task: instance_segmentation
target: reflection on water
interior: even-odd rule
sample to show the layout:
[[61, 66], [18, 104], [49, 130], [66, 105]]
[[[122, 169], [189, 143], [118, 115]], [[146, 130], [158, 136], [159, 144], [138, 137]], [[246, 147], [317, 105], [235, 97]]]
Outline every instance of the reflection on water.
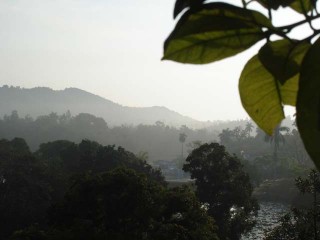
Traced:
[[276, 225], [277, 225], [278, 219], [285, 213], [289, 210], [290, 206], [285, 204], [270, 202], [260, 202], [260, 209], [256, 218], [257, 223], [255, 227], [252, 230], [252, 231], [244, 236], [242, 236], [241, 240], [252, 240], [263, 239], [264, 231], [269, 229]]

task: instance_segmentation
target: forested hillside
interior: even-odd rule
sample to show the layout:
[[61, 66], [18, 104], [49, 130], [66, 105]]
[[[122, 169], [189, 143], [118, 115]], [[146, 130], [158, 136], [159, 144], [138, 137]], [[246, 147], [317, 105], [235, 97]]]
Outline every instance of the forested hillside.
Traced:
[[4, 116], [5, 114], [9, 114], [14, 110], [18, 111], [21, 116], [29, 115], [33, 117], [37, 117], [43, 115], [47, 115], [52, 112], [62, 114], [68, 111], [75, 115], [81, 113], [89, 113], [103, 118], [107, 122], [109, 126], [118, 126], [124, 124], [130, 125], [147, 124], [152, 124], [158, 121], [164, 122], [168, 125], [173, 126], [187, 125], [190, 127], [203, 127], [206, 123], [195, 120], [161, 106], [145, 107], [126, 107], [101, 97], [76, 88], [69, 88], [59, 91], [44, 87], [40, 87], [28, 89], [17, 87], [12, 87], [4, 86], [0, 88], [0, 116]]
[[[20, 117], [18, 111], [13, 111], [10, 115], [5, 115], [3, 119], [0, 119], [0, 138], [11, 139], [15, 137], [20, 137], [25, 139], [32, 150], [36, 150], [41, 143], [58, 140], [68, 140], [78, 142], [84, 139], [94, 140], [102, 144], [107, 144], [121, 146], [135, 153], [144, 152], [148, 153], [149, 160], [170, 159], [174, 159], [181, 155], [181, 144], [179, 141], [179, 134], [184, 132], [187, 136], [185, 145], [193, 141], [209, 142], [218, 140], [218, 132], [209, 131], [205, 129], [200, 129], [194, 130], [184, 125], [178, 128], [169, 126], [159, 121], [151, 125], [140, 124], [136, 126], [125, 125], [113, 127], [109, 127], [104, 119], [87, 113], [83, 113], [73, 116], [68, 112], [60, 115], [53, 113], [46, 115], [40, 116], [34, 119], [30, 117]], [[186, 155], [188, 149], [184, 147], [184, 154]]]

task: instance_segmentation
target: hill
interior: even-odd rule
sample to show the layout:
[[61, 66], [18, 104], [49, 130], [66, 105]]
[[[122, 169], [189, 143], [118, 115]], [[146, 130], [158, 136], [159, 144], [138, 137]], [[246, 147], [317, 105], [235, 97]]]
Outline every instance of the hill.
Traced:
[[109, 126], [148, 124], [153, 124], [157, 121], [161, 121], [170, 126], [177, 126], [186, 125], [190, 127], [197, 128], [204, 127], [206, 123], [184, 116], [165, 107], [156, 106], [150, 107], [127, 107], [113, 102], [109, 100], [77, 88], [67, 88], [63, 90], [54, 90], [44, 87], [40, 87], [28, 89], [17, 87], [10, 87], [6, 86], [0, 87], [0, 116], [9, 115], [13, 110], [17, 110], [20, 116], [29, 115], [34, 118], [42, 115], [46, 115], [52, 112], [60, 114], [70, 111], [74, 115], [81, 113], [89, 113], [104, 118]]

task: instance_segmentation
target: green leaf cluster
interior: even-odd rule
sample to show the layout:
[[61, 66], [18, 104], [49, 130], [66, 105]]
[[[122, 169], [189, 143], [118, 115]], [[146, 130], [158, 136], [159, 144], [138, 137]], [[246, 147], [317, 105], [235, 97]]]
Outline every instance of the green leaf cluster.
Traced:
[[[298, 127], [307, 150], [316, 165], [320, 169], [320, 148], [316, 148], [320, 141], [320, 69], [317, 65], [320, 61], [320, 40], [316, 40], [320, 31], [314, 28], [313, 21], [320, 17], [317, 10], [316, 0], [255, 0], [268, 10], [268, 17], [260, 12], [250, 8], [251, 1], [242, 0], [243, 6], [241, 7], [221, 2], [210, 2], [194, 0], [177, 0], [174, 12], [174, 17], [181, 16], [174, 29], [164, 43], [164, 60], [171, 60], [182, 63], [201, 64], [210, 63], [233, 56], [251, 47], [261, 40], [265, 40], [265, 44], [261, 48], [245, 65], [239, 80], [239, 89], [242, 105], [253, 120], [267, 133], [271, 136], [284, 117], [284, 105], [296, 106]], [[276, 13], [278, 8], [290, 8], [302, 15], [305, 19], [286, 26], [274, 26], [271, 16]], [[307, 23], [313, 33], [300, 40], [291, 38], [289, 34], [292, 30]]]

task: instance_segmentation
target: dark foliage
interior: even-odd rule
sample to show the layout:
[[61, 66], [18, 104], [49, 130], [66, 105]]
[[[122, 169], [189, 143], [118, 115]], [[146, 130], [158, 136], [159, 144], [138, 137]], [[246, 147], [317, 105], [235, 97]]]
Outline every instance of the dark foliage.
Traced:
[[47, 225], [46, 213], [49, 206], [62, 200], [67, 190], [71, 187], [78, 175], [89, 174], [94, 174], [125, 166], [135, 170], [140, 173], [144, 173], [149, 179], [156, 182], [161, 186], [165, 185], [164, 179], [159, 170], [154, 169], [144, 161], [135, 157], [135, 155], [121, 148], [115, 149], [115, 146], [102, 146], [95, 142], [85, 140], [78, 144], [66, 141], [58, 141], [41, 145], [40, 149], [33, 155], [29, 150], [29, 148], [23, 139], [16, 138], [11, 141], [3, 140], [0, 141], [0, 209], [1, 213], [0, 228], [0, 239], [6, 239], [14, 231], [36, 224], [43, 228]]
[[208, 208], [208, 213], [215, 218], [219, 228], [218, 233], [220, 239], [240, 239], [241, 234], [250, 230], [254, 225], [254, 221], [251, 220], [251, 216], [257, 212], [258, 206], [256, 200], [251, 197], [253, 189], [248, 176], [243, 170], [243, 166], [237, 157], [229, 155], [223, 146], [216, 143], [205, 144], [196, 149], [189, 155], [183, 168], [186, 171], [190, 172], [192, 179], [195, 179], [196, 188], [196, 193], [202, 203], [206, 204]]
[[63, 202], [62, 202], [50, 210], [50, 220], [52, 228], [47, 232], [50, 235], [58, 236], [63, 239], [131, 239], [136, 240], [145, 239], [156, 240], [175, 239], [179, 240], [216, 239], [215, 230], [213, 221], [205, 212], [193, 194], [186, 188], [173, 189], [169, 190], [153, 181], [148, 180], [147, 176], [137, 174], [135, 171], [122, 168], [94, 176], [89, 175], [78, 177], [73, 186], [68, 192]]
[[30, 152], [28, 147], [24, 140], [15, 138], [11, 141], [3, 140], [0, 141], [0, 210], [1, 214], [0, 223], [0, 239], [4, 239], [14, 231], [14, 230], [23, 228], [34, 222], [43, 223], [46, 215], [46, 210], [49, 206], [51, 201], [51, 188], [44, 170], [45, 168], [44, 163], [35, 158]]
[[302, 194], [306, 194], [310, 196], [312, 200], [310, 202], [309, 207], [297, 208], [292, 208], [290, 212], [283, 216], [279, 221], [279, 225], [273, 229], [269, 231], [266, 235], [265, 240], [320, 240], [320, 203], [319, 199], [320, 187], [320, 176], [318, 171], [312, 170], [307, 178], [296, 178], [296, 185], [299, 190]]
[[102, 146], [95, 142], [85, 140], [78, 144], [67, 141], [59, 141], [43, 144], [36, 153], [32, 154], [24, 140], [15, 138], [11, 141], [0, 140], [0, 207], [1, 213], [0, 240], [83, 240], [87, 239], [98, 240], [106, 239], [125, 240], [129, 239], [162, 240], [170, 239], [183, 240], [218, 240], [216, 233], [217, 229], [214, 221], [203, 208], [193, 192], [187, 187], [168, 189], [160, 172], [154, 169], [144, 161], [122, 148], [117, 149], [113, 146]]

